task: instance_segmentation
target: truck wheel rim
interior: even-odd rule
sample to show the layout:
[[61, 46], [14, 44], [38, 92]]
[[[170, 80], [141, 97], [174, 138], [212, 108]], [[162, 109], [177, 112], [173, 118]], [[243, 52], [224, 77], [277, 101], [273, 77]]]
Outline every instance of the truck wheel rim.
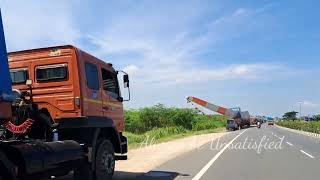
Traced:
[[102, 157], [102, 169], [108, 173], [109, 174], [111, 174], [113, 172], [114, 164], [114, 159], [113, 155], [108, 153], [109, 152], [104, 152], [103, 156]]

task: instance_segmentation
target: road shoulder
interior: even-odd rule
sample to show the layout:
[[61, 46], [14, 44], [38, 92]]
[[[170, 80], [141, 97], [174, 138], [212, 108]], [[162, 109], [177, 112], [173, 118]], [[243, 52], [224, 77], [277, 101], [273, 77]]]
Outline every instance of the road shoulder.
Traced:
[[291, 132], [292, 132], [303, 135], [310, 137], [314, 137], [315, 138], [320, 139], [320, 134], [310, 132], [299, 130], [289, 128], [277, 125], [274, 126]]
[[152, 144], [152, 141], [150, 140], [144, 144], [139, 148], [129, 151], [128, 156], [128, 160], [124, 161], [117, 161], [116, 168], [115, 179], [125, 176], [127, 180], [133, 177], [149, 171], [171, 159], [198, 148], [229, 133], [227, 132], [223, 132], [221, 133], [215, 133], [207, 134], [192, 136], [180, 139], [162, 143], [158, 144]]

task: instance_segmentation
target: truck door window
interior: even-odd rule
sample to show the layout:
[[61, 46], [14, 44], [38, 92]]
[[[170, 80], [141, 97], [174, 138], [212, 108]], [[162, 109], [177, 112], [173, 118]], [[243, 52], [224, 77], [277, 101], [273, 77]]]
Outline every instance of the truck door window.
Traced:
[[102, 72], [103, 85], [103, 89], [105, 90], [107, 94], [116, 99], [119, 97], [119, 90], [117, 76], [116, 74], [112, 72], [102, 68], [101, 72]]
[[36, 67], [36, 77], [37, 81], [54, 81], [63, 80], [67, 79], [68, 73], [68, 69], [66, 64], [60, 64], [56, 65], [52, 65], [42, 66]]
[[28, 78], [29, 78], [28, 73], [29, 72], [25, 69], [13, 69], [11, 70], [10, 71], [11, 79], [13, 84], [16, 84], [25, 83]]
[[98, 70], [96, 65], [89, 63], [85, 63], [85, 67], [87, 83], [88, 88], [92, 89], [93, 90], [99, 90], [99, 83]]

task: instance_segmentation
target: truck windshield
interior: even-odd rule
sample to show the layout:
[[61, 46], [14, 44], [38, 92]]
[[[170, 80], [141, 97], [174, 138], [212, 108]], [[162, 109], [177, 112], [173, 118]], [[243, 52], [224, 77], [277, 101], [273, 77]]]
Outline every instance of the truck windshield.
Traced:
[[36, 77], [37, 81], [52, 81], [63, 80], [67, 78], [67, 74], [68, 70], [67, 69], [67, 65], [65, 64], [61, 64], [59, 65], [55, 65], [45, 66], [37, 67], [36, 70]]
[[16, 84], [25, 83], [28, 78], [28, 71], [25, 69], [18, 69], [14, 70], [10, 70], [11, 80], [12, 80], [12, 84]]
[[230, 124], [234, 123], [234, 120], [227, 120], [227, 124]]

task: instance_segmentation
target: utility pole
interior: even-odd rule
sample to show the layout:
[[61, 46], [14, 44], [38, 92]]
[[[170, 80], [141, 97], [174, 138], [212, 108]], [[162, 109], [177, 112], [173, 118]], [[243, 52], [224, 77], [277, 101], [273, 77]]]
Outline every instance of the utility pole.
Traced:
[[299, 102], [299, 109], [300, 121], [302, 118], [302, 113], [301, 115], [302, 111], [302, 107], [303, 101], [299, 101], [298, 104]]

